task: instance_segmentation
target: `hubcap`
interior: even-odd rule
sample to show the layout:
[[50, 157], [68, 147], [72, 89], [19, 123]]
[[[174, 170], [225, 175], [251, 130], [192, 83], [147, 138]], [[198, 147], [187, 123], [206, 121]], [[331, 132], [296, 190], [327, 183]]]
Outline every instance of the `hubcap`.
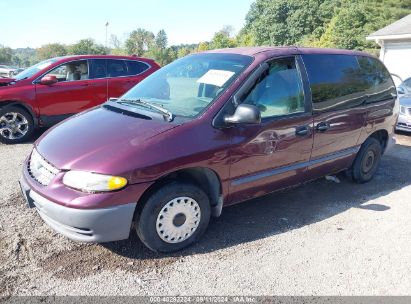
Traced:
[[197, 202], [193, 199], [189, 197], [178, 197], [168, 202], [160, 211], [156, 223], [156, 229], [157, 233], [162, 240], [168, 243], [179, 243], [185, 241], [193, 235], [197, 229], [201, 219], [201, 211]]
[[363, 160], [362, 165], [362, 169], [364, 173], [368, 173], [373, 167], [375, 158], [375, 154], [374, 151], [370, 150], [371, 151], [368, 151]]
[[28, 122], [26, 118], [22, 114], [14, 112], [4, 113], [0, 118], [0, 135], [5, 138], [13, 140], [14, 139], [18, 139], [24, 136], [28, 131]]

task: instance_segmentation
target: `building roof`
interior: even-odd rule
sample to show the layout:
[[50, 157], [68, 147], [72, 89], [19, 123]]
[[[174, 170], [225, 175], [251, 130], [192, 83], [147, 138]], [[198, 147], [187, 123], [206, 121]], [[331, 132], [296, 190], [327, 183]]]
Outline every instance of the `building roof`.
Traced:
[[411, 13], [403, 18], [377, 31], [371, 34], [367, 38], [366, 36], [367, 40], [389, 40], [398, 39], [411, 38]]

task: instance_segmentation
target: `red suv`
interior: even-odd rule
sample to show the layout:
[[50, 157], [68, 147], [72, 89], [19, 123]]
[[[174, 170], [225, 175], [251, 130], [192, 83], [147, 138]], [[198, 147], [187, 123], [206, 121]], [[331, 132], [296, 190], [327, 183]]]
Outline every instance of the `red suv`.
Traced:
[[53, 125], [67, 117], [102, 103], [111, 97], [119, 97], [146, 77], [161, 67], [151, 59], [123, 56], [83, 55], [81, 56], [71, 56], [54, 58], [43, 61], [27, 69], [17, 75], [15, 79], [1, 79], [0, 84], [0, 142], [8, 144], [17, 143], [28, 140], [36, 127], [47, 127]]

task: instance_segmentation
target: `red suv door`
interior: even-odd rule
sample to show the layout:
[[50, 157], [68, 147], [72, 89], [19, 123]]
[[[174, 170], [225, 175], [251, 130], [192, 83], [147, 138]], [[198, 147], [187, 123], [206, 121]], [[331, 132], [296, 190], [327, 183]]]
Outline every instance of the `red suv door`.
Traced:
[[64, 63], [46, 73], [45, 75], [54, 75], [58, 79], [57, 83], [50, 85], [45, 85], [41, 84], [37, 81], [35, 87], [36, 95], [36, 99], [42, 120], [44, 124], [51, 124], [69, 115], [77, 113], [97, 105], [106, 100], [107, 94], [107, 87], [99, 90], [94, 80], [90, 79], [89, 60], [76, 60]]
[[135, 60], [111, 59], [107, 59], [108, 88], [108, 97], [119, 97], [129, 90], [135, 85], [145, 78], [150, 68], [149, 64], [141, 61]]

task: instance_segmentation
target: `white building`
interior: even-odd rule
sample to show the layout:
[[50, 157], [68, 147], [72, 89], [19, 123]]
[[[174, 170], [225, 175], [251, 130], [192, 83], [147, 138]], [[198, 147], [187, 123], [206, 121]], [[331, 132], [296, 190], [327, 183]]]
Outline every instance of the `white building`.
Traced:
[[391, 73], [399, 75], [404, 80], [411, 77], [411, 14], [373, 33], [366, 37], [367, 40], [373, 40], [381, 46], [380, 57]]

